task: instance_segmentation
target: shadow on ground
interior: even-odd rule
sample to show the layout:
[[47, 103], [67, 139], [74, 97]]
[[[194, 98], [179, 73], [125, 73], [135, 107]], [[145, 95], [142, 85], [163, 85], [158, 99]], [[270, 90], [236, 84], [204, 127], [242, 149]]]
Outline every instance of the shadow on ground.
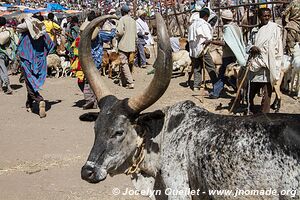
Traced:
[[22, 85], [16, 84], [12, 84], [10, 85], [13, 90], [17, 90], [23, 87]]
[[82, 108], [83, 106], [86, 102], [86, 100], [82, 99], [83, 100], [79, 100], [73, 103], [75, 104], [71, 107], [75, 107]]
[[[50, 110], [52, 107], [54, 105], [62, 102], [62, 100], [57, 100], [51, 101], [45, 100], [46, 104], [46, 112]], [[32, 113], [39, 115], [39, 105], [36, 103], [33, 104]]]

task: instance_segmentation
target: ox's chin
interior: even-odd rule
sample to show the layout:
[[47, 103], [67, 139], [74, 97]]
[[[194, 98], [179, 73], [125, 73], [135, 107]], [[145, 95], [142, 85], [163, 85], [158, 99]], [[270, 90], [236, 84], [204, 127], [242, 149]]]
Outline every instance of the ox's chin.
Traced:
[[94, 184], [98, 183], [105, 180], [107, 176], [107, 172], [102, 172], [100, 173], [96, 173], [96, 175], [90, 179], [86, 180], [88, 182]]
[[101, 177], [94, 177], [96, 178], [86, 180], [87, 182], [92, 184], [96, 184], [100, 182], [105, 180], [107, 176], [103, 177], [99, 178]]
[[108, 173], [107, 172], [105, 169], [99, 169], [96, 174], [95, 180], [98, 181], [95, 183], [97, 183], [106, 179]]

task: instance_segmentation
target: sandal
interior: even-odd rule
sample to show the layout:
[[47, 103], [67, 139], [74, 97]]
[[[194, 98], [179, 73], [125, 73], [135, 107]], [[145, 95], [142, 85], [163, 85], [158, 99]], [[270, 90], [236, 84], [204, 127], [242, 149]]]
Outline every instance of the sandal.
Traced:
[[132, 83], [130, 84], [128, 84], [126, 85], [126, 89], [134, 89], [134, 84]]
[[39, 104], [39, 114], [40, 118], [42, 118], [46, 117], [46, 112], [45, 108], [46, 106], [45, 101], [40, 101]]

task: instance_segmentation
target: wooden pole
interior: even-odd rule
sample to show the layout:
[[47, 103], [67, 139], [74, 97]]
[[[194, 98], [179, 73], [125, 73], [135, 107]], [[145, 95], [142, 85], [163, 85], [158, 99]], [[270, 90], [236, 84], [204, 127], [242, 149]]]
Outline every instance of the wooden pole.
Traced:
[[179, 22], [178, 15], [177, 17], [177, 12], [175, 6], [176, 5], [173, 5], [173, 9], [175, 16], [176, 21], [179, 29], [180, 35], [182, 37], [184, 37], [183, 32], [181, 28], [181, 26]]
[[[246, 25], [249, 25], [250, 21], [250, 7], [248, 6], [246, 8], [246, 6], [243, 8], [247, 9], [247, 14], [246, 12], [247, 16], [246, 15], [247, 19], [248, 24]], [[249, 35], [248, 37], [249, 33], [248, 35], [250, 28], [245, 29], [247, 30], [246, 33], [247, 34], [245, 39], [244, 37], [244, 40], [247, 44], [248, 42]], [[250, 0], [248, 0], [248, 5], [250, 3]]]
[[[248, 24], [249, 26], [250, 13], [250, 7], [249, 6], [245, 8], [247, 8], [247, 18]], [[248, 5], [250, 2], [250, 0], [248, 0]]]
[[[259, 8], [259, 6], [258, 4], [255, 8], [255, 17], [256, 15], [255, 19], [255, 23], [256, 25], [259, 21], [258, 16], [258, 12], [257, 12]], [[259, 3], [259, 0], [257, 0], [257, 3]], [[255, 1], [254, 0], [254, 2], [255, 2]], [[261, 5], [262, 5], [262, 4], [261, 3]]]
[[[240, 18], [239, 11], [239, 7], [237, 7], [236, 10], [236, 15], [237, 19], [236, 17], [237, 21], [237, 24], [240, 25]], [[240, 5], [239, 2], [240, 1], [237, 1], [237, 5]]]
[[135, 18], [136, 16], [137, 4], [137, 0], [134, 0], [133, 3], [133, 9], [134, 13], [133, 14]]
[[162, 11], [161, 6], [162, 8], [161, 1], [162, 0], [159, 0], [159, 6], [160, 4], [159, 9], [159, 10], [162, 16]]
[[[99, 0], [100, 8], [102, 5], [102, 0]], [[100, 10], [100, 14], [103, 15], [103, 14]]]
[[[234, 8], [242, 6], [252, 6], [257, 5], [272, 4], [287, 4], [290, 2], [282, 1], [271, 1], [273, 2], [268, 2], [256, 3], [252, 3], [244, 4], [229, 6], [222, 7], [212, 8], [212, 10], [228, 9]], [[221, 0], [217, 0], [219, 1]]]
[[248, 64], [247, 62], [246, 69], [246, 70], [244, 75], [241, 81], [237, 91], [236, 96], [232, 105], [229, 111], [229, 113], [232, 113], [235, 107], [235, 106], [239, 99], [240, 93], [245, 81], [246, 80], [248, 76], [249, 68]]
[[[220, 27], [218, 26], [217, 38], [219, 39], [220, 37]], [[218, 18], [221, 19], [221, 11], [222, 10], [218, 9]], [[220, 1], [222, 0], [218, 0], [218, 4], [220, 7]], [[219, 24], [219, 23], [218, 22], [218, 24]]]
[[[275, 22], [275, 16], [276, 18], [275, 13], [275, 8], [273, 3], [272, 6], [272, 14], [273, 22]], [[267, 4], [267, 6], [268, 6], [268, 5]]]
[[171, 32], [169, 26], [168, 12], [168, 8], [166, 8], [166, 16], [165, 14], [166, 18], [166, 27], [168, 31], [169, 36], [171, 36]]

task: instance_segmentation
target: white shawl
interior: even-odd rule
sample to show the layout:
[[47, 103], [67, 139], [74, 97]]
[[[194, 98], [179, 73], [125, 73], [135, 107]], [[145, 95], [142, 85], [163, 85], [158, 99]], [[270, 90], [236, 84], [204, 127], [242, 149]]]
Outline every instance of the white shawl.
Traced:
[[246, 48], [243, 39], [241, 31], [240, 32], [239, 27], [234, 27], [234, 25], [230, 23], [231, 24], [224, 25], [224, 34], [223, 36], [224, 40], [226, 43], [230, 48], [234, 54], [240, 66], [246, 66], [246, 58], [247, 60]]
[[270, 76], [271, 84], [273, 84], [278, 80], [279, 80], [281, 68], [281, 63], [283, 55], [283, 51], [282, 38], [281, 29], [278, 24], [271, 22], [268, 23], [268, 24], [261, 27], [258, 32], [255, 39], [255, 43], [254, 45], [258, 47], [261, 51], [261, 55], [263, 59], [270, 71]]
[[30, 34], [33, 39], [35, 40], [46, 34], [46, 29], [44, 23], [35, 18], [31, 17], [25, 17], [23, 23], [18, 25], [17, 27], [17, 31], [23, 33], [21, 32], [25, 32], [29, 31]]

